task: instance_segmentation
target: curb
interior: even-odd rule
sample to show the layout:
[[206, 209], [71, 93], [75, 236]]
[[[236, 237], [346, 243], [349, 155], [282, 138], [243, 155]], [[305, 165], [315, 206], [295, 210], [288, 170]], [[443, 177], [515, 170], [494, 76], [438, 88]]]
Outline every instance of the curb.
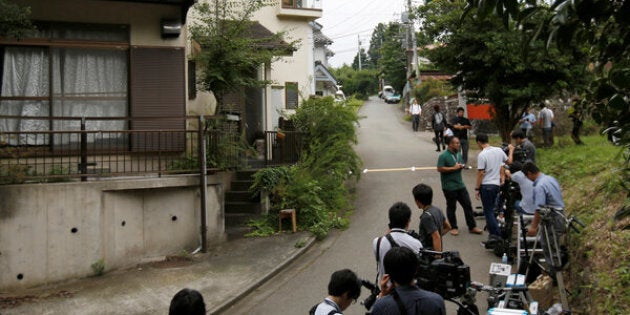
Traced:
[[287, 259], [282, 263], [277, 265], [277, 267], [271, 270], [266, 274], [259, 279], [254, 282], [248, 287], [243, 290], [231, 298], [227, 300], [222, 304], [218, 306], [213, 309], [208, 311], [208, 314], [212, 315], [215, 314], [219, 314], [225, 311], [232, 306], [239, 300], [253, 291], [258, 287], [276, 275], [289, 264], [295, 260], [300, 256], [313, 245], [315, 241], [315, 237], [309, 235], [309, 239], [306, 244]]

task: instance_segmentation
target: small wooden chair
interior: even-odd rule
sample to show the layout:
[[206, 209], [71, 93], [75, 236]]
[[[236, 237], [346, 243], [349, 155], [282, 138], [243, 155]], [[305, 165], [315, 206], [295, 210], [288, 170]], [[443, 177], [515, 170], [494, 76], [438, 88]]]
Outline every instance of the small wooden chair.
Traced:
[[296, 210], [294, 209], [284, 209], [279, 211], [279, 216], [278, 214], [279, 220], [279, 232], [283, 231], [282, 230], [282, 219], [289, 218], [291, 219], [293, 233], [297, 233], [296, 214]]

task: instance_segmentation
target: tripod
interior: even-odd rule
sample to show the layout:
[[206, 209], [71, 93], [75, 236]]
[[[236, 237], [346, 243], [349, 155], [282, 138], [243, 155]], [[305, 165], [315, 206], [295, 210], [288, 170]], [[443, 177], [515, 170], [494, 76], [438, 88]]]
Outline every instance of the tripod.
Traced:
[[[537, 210], [541, 219], [533, 249], [535, 249], [539, 241], [540, 243], [549, 274], [556, 280], [558, 287], [562, 306], [564, 310], [569, 310], [567, 296], [563, 279], [562, 271], [565, 265], [567, 256], [564, 250], [565, 235], [568, 226], [577, 232], [580, 232], [573, 224], [574, 221], [584, 228], [585, 225], [572, 215], [568, 220], [562, 209], [545, 206]], [[534, 255], [529, 256], [529, 263], [527, 268], [526, 275], [533, 263]]]

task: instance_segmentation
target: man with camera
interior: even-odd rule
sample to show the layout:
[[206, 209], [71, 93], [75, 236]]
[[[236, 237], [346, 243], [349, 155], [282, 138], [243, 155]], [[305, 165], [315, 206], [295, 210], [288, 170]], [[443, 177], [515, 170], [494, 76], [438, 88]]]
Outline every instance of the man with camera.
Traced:
[[340, 314], [354, 302], [355, 302], [360, 295], [361, 287], [361, 281], [354, 272], [348, 269], [342, 269], [334, 272], [331, 276], [328, 286], [328, 295], [323, 302], [312, 307], [308, 314], [313, 315], [336, 315]]
[[511, 133], [511, 138], [515, 140], [516, 146], [509, 144], [508, 147], [508, 159], [507, 164], [511, 164], [514, 160], [523, 164], [527, 162], [531, 162], [536, 163], [536, 148], [535, 146], [522, 131], [515, 131]]
[[371, 312], [374, 315], [392, 315], [403, 314], [414, 315], [418, 314], [445, 315], [446, 311], [444, 300], [440, 295], [419, 288], [416, 284], [415, 276], [419, 264], [417, 254], [405, 247], [398, 247], [390, 249], [385, 256], [383, 261], [386, 274], [379, 283], [381, 290]]
[[390, 207], [388, 215], [389, 217], [388, 232], [385, 236], [378, 237], [373, 240], [373, 248], [377, 263], [377, 284], [380, 281], [384, 273], [383, 259], [387, 252], [394, 247], [405, 247], [411, 249], [414, 253], [418, 253], [422, 247], [421, 242], [416, 238], [410, 234], [407, 230], [411, 221], [411, 210], [409, 206], [402, 202], [396, 202]]

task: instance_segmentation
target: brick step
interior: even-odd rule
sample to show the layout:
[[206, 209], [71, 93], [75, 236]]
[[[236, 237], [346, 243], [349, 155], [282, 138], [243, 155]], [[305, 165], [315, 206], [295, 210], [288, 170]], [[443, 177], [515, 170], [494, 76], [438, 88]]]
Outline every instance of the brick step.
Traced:
[[253, 175], [259, 170], [257, 169], [252, 169], [248, 170], [242, 170], [236, 171], [235, 175], [235, 179], [240, 181], [243, 180], [248, 180], [253, 181]]

